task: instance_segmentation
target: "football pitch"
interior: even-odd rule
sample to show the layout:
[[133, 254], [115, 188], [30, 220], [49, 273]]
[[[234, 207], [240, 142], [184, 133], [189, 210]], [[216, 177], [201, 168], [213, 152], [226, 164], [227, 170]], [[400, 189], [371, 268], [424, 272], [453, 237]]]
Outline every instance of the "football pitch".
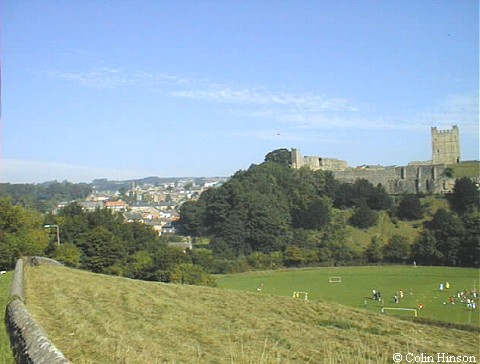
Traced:
[[[464, 324], [480, 325], [478, 296], [480, 281], [479, 270], [467, 268], [408, 266], [372, 266], [368, 267], [344, 267], [267, 271], [218, 276], [217, 281], [220, 288], [248, 291], [270, 295], [289, 296], [293, 299], [305, 299], [306, 292], [309, 300], [319, 300], [361, 308], [380, 313], [383, 308], [404, 308], [413, 310], [386, 310], [387, 314], [414, 316], [416, 311], [419, 317]], [[381, 292], [381, 300], [375, 299], [372, 291]], [[477, 294], [475, 299], [472, 293], [475, 289]], [[298, 292], [295, 297], [293, 292]]]

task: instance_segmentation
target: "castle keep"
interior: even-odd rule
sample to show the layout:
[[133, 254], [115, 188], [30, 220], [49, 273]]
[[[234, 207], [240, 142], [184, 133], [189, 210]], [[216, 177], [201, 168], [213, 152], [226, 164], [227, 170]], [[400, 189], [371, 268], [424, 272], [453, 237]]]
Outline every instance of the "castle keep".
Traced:
[[432, 164], [454, 164], [460, 162], [460, 145], [459, 130], [458, 126], [454, 125], [451, 130], [439, 130], [435, 127], [431, 127], [432, 151]]
[[305, 166], [314, 170], [327, 170], [332, 172], [335, 178], [341, 182], [352, 183], [357, 179], [365, 179], [374, 185], [382, 184], [389, 194], [413, 193], [430, 193], [439, 194], [451, 192], [456, 180], [445, 175], [445, 170], [449, 164], [460, 163], [460, 142], [458, 126], [453, 126], [451, 130], [439, 130], [435, 127], [431, 127], [432, 149], [432, 160], [423, 162], [413, 162], [406, 166], [364, 166], [353, 168], [348, 166], [348, 162], [337, 159], [312, 156], [303, 156], [298, 149], [291, 148], [291, 156], [292, 168], [298, 169]]

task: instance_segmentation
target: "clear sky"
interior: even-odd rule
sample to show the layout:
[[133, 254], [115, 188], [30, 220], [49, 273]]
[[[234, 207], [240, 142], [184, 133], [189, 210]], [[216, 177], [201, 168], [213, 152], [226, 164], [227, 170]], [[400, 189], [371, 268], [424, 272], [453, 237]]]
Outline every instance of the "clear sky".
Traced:
[[462, 160], [479, 159], [479, 4], [477, 0], [390, 1], [348, 0], [210, 1], [102, 0], [3, 0], [1, 6], [2, 109], [0, 178], [2, 182], [23, 183], [50, 181], [90, 182], [94, 178], [131, 179], [153, 176], [228, 176], [255, 163], [261, 163], [268, 152], [280, 148], [299, 148], [303, 154], [342, 159], [354, 166], [365, 164], [404, 165], [411, 161], [431, 159], [430, 127], [448, 129], [455, 124], [460, 127]]

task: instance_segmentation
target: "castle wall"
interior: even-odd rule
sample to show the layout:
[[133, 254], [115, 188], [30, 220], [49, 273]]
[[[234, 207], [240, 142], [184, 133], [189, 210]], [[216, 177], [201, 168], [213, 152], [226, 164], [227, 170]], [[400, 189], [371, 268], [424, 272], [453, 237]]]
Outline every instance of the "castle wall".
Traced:
[[299, 150], [295, 148], [291, 148], [291, 158], [292, 168], [297, 169], [306, 166], [313, 170], [328, 170], [332, 171], [339, 170], [344, 170], [348, 168], [348, 163], [342, 160], [331, 158], [326, 158], [315, 156], [303, 156]]
[[348, 168], [348, 163], [345, 161], [332, 158], [322, 158], [320, 161], [321, 169], [324, 170], [338, 171], [345, 170]]
[[379, 168], [353, 168], [343, 171], [333, 171], [334, 177], [341, 182], [346, 183], [353, 183], [358, 179], [366, 179], [375, 186], [379, 184], [385, 187], [386, 191], [390, 194], [415, 193], [435, 194], [451, 192], [455, 183], [454, 179], [450, 178], [444, 176], [445, 165], [409, 165], [407, 166], [399, 166]]

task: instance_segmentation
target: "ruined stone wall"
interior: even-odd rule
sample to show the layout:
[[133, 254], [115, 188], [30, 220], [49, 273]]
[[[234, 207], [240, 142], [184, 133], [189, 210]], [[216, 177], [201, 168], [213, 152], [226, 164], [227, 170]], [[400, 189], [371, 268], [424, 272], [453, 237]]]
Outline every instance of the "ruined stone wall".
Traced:
[[33, 257], [29, 259], [19, 259], [16, 265], [8, 304], [6, 310], [6, 325], [9, 335], [14, 356], [17, 363], [22, 364], [56, 364], [71, 363], [64, 356], [62, 352], [55, 347], [49, 340], [45, 332], [28, 311], [25, 305], [24, 288], [24, 265], [62, 265], [52, 259], [37, 257]]
[[347, 162], [342, 160], [331, 158], [322, 158], [320, 162], [322, 170], [339, 171], [345, 170], [349, 168]]
[[365, 179], [374, 185], [382, 184], [389, 194], [413, 193], [440, 194], [451, 192], [455, 182], [454, 178], [449, 178], [444, 175], [446, 165], [409, 165], [407, 166], [377, 167], [375, 168], [353, 168], [343, 171], [333, 171], [334, 177], [341, 182], [348, 183], [352, 183], [359, 179]]
[[292, 168], [297, 169], [306, 166], [313, 170], [326, 170], [331, 171], [344, 170], [348, 168], [348, 163], [345, 161], [333, 158], [325, 158], [317, 156], [303, 156], [298, 149], [292, 148], [291, 151], [291, 156]]

